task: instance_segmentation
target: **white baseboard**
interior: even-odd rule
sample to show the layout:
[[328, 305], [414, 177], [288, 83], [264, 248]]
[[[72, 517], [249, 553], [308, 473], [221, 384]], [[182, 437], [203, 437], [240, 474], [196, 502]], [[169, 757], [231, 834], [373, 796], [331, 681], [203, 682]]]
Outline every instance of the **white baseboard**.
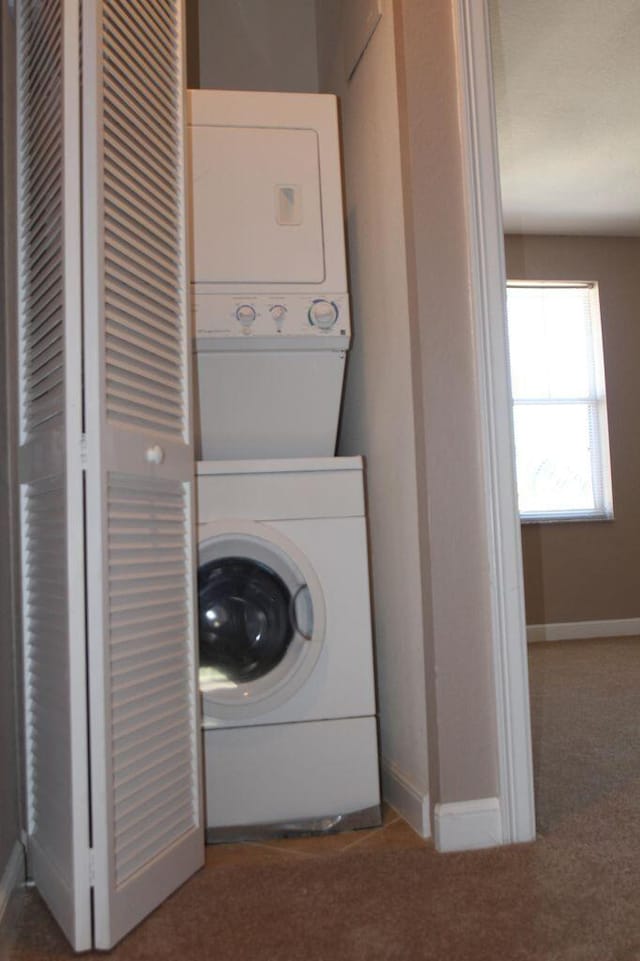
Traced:
[[[7, 929], [11, 926], [10, 907], [12, 896], [18, 886], [24, 883], [25, 875], [24, 855], [22, 845], [16, 841], [4, 870], [0, 878], [0, 949], [8, 939], [10, 933]], [[0, 956], [4, 957], [1, 950]]]
[[527, 626], [527, 640], [529, 644], [541, 641], [555, 641], [640, 635], [640, 618], [629, 618], [627, 619], [597, 620], [589, 621], [556, 623], [532, 625]]
[[497, 846], [504, 842], [499, 798], [491, 797], [460, 802], [436, 804], [434, 815], [434, 837], [436, 849], [443, 852], [470, 850]]
[[383, 797], [409, 824], [422, 838], [431, 838], [429, 795], [419, 791], [398, 768], [394, 763], [382, 758], [381, 765]]

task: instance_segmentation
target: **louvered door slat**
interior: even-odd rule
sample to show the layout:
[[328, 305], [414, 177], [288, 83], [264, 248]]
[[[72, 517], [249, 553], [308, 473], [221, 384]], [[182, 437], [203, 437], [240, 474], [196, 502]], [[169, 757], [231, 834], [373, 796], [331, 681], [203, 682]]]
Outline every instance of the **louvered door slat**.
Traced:
[[[56, 105], [60, 102], [55, 93], [60, 87], [52, 87], [50, 83], [51, 79], [60, 77], [62, 67], [60, 46], [54, 38], [43, 38], [43, 45], [47, 51], [43, 54], [37, 46], [28, 51], [29, 59], [25, 61], [25, 70], [23, 76], [23, 88], [25, 93], [36, 100], [30, 107], [30, 121], [34, 121], [36, 125], [42, 122], [47, 106]], [[34, 125], [31, 130], [38, 130], [38, 126]], [[38, 33], [38, 24], [33, 29]], [[47, 48], [46, 43], [52, 44]]]
[[[154, 57], [152, 45], [148, 45], [146, 49], [152, 55], [139, 58], [135, 68], [125, 60], [118, 59], [118, 55], [123, 52], [133, 56], [136, 44], [131, 42], [130, 34], [125, 25], [123, 30], [110, 34], [107, 29], [105, 36], [106, 52], [115, 52], [115, 71], [125, 87], [135, 79], [137, 92], [141, 98], [143, 110], [147, 116], [154, 117], [161, 111], [164, 115], [164, 119], [175, 123], [176, 113], [174, 104], [166, 101], [167, 82], [170, 81], [171, 72], [165, 60]], [[140, 70], [140, 65], [146, 68]]]
[[[172, 266], [170, 243], [166, 243], [162, 235], [171, 219], [171, 207], [165, 203], [165, 199], [151, 186], [144, 198], [136, 197], [135, 188], [143, 169], [149, 165], [137, 157], [126, 157], [126, 149], [114, 135], [107, 121], [104, 127], [110, 137], [112, 145], [108, 161], [105, 165], [105, 174], [114, 197], [114, 204], [110, 212], [110, 224], [119, 223], [133, 235], [141, 235], [141, 239], [161, 256], [167, 257]], [[145, 226], [148, 220], [153, 226], [154, 230], [150, 235], [146, 235]], [[118, 171], [118, 177], [112, 179], [109, 172], [114, 166]], [[153, 158], [150, 162], [153, 167]]]
[[[172, 337], [163, 335], [158, 329], [154, 330], [147, 325], [148, 317], [141, 316], [137, 306], [132, 304], [128, 311], [118, 309], [112, 305], [109, 314], [109, 324], [107, 332], [107, 342], [112, 358], [117, 359], [119, 368], [123, 358], [129, 358], [127, 363], [134, 362], [136, 366], [146, 367], [153, 377], [158, 370], [164, 375], [173, 373], [175, 369], [175, 353], [172, 354], [172, 347], [175, 351], [176, 344]], [[175, 383], [179, 387], [179, 379]]]
[[[57, 176], [56, 168], [52, 170], [48, 161], [50, 156], [60, 150], [62, 140], [60, 131], [56, 124], [55, 113], [51, 114], [47, 111], [46, 106], [42, 106], [44, 121], [38, 132], [37, 142], [28, 144], [30, 149], [38, 152], [38, 159], [34, 161], [25, 184], [28, 188], [35, 183], [42, 183], [48, 175], [53, 178]], [[36, 209], [33, 200], [24, 204], [24, 212], [31, 212]]]
[[[114, 737], [114, 744], [118, 750], [125, 752], [132, 748], [138, 751], [157, 737], [157, 732], [161, 731], [162, 736], [169, 736], [179, 729], [181, 725], [165, 719], [158, 715], [153, 718], [146, 716], [134, 723], [129, 721], [126, 734]], [[128, 810], [123, 805], [123, 811]]]
[[154, 821], [153, 837], [144, 849], [137, 844], [133, 853], [117, 849], [117, 882], [120, 886], [125, 883], [127, 879], [133, 876], [147, 864], [153, 852], [158, 849], [166, 848], [175, 839], [187, 834], [192, 826], [191, 819], [176, 815], [167, 819], [167, 823], [158, 824]]
[[111, 49], [118, 60], [122, 51], [128, 51], [132, 59], [137, 61], [139, 72], [150, 87], [159, 89], [163, 96], [174, 97], [172, 72], [167, 66], [167, 55], [171, 56], [170, 51], [161, 41], [158, 34], [147, 26], [147, 43], [144, 49], [140, 48], [135, 31], [131, 29], [131, 23], [126, 20], [120, 20], [120, 30], [114, 34], [111, 29], [109, 22], [105, 20], [105, 41], [106, 47]]
[[[142, 847], [141, 842], [148, 841], [154, 834], [158, 835], [158, 820], [163, 820], [184, 808], [187, 799], [185, 786], [177, 782], [175, 787], [158, 797], [145, 798], [139, 793], [132, 793], [130, 802], [125, 801], [123, 793], [121, 800], [122, 811], [127, 814], [116, 837], [116, 849], [120, 858], [124, 860], [123, 853], [130, 855], [136, 847]], [[142, 800], [147, 810], [147, 817], [142, 811]], [[183, 819], [184, 815], [178, 814], [179, 819]], [[153, 825], [150, 831], [149, 824]]]
[[157, 15], [158, 11], [158, 3], [148, 11], [144, 11], [144, 16], [141, 16], [138, 10], [132, 11], [131, 22], [135, 24], [137, 30], [145, 29], [152, 38], [152, 42], [157, 49], [162, 49], [172, 57], [176, 42], [175, 29], [175, 22], [171, 16], [168, 21], [159, 20]]
[[155, 411], [162, 412], [168, 416], [174, 416], [179, 418], [181, 411], [175, 407], [175, 391], [165, 388], [160, 384], [152, 384], [147, 388], [136, 379], [131, 378], [128, 372], [121, 374], [114, 374], [107, 379], [107, 388], [112, 390], [114, 395], [120, 399], [129, 401], [132, 407], [136, 406], [147, 409], [151, 414]]
[[173, 790], [168, 792], [161, 798], [147, 805], [146, 813], [142, 814], [138, 813], [134, 814], [127, 826], [115, 839], [121, 849], [134, 835], [139, 836], [148, 824], [168, 814], [175, 808], [179, 808], [184, 801], [185, 788], [179, 786]]
[[116, 749], [120, 738], [127, 734], [140, 723], [149, 720], [154, 719], [153, 727], [156, 732], [154, 738], [158, 736], [157, 732], [162, 729], [162, 722], [169, 718], [175, 719], [180, 713], [184, 705], [184, 698], [182, 693], [178, 694], [165, 692], [153, 698], [153, 704], [145, 705], [140, 699], [130, 705], [127, 709], [121, 708], [119, 716], [119, 725], [113, 730], [113, 742]]
[[[115, 544], [118, 538], [125, 543], [138, 542], [140, 536], [146, 534], [145, 521], [148, 522], [149, 517], [138, 511], [130, 514], [114, 510], [113, 517], [121, 526], [121, 533], [112, 539]], [[169, 520], [161, 521], [156, 520], [156, 534], [163, 537], [172, 537], [180, 539], [182, 533], [178, 521]]]
[[[47, 168], [47, 151], [53, 152], [59, 149], [62, 139], [62, 135], [60, 130], [55, 123], [55, 112], [53, 115], [46, 112], [46, 104], [42, 104], [43, 121], [38, 130], [38, 141], [37, 146], [41, 152], [41, 156], [34, 162], [30, 176], [30, 180], [36, 177], [41, 177]], [[32, 148], [37, 145], [31, 143]]]
[[144, 23], [147, 39], [147, 44], [143, 51], [136, 43], [136, 29], [132, 30], [130, 25], [140, 25], [135, 11], [129, 21], [123, 22], [120, 27], [128, 36], [132, 42], [132, 48], [141, 60], [147, 62], [152, 58], [157, 67], [165, 71], [168, 82], [170, 83], [173, 70], [173, 47], [167, 41], [163, 31], [157, 29], [152, 15], [147, 17]]
[[[42, 205], [38, 211], [38, 216], [33, 218], [31, 223], [26, 215], [21, 216], [25, 227], [30, 228], [29, 247], [29, 254], [31, 266], [30, 276], [22, 278], [25, 285], [31, 280], [31, 276], [39, 277], [40, 260], [45, 258], [49, 252], [57, 250], [62, 239], [59, 216], [59, 201], [51, 201], [48, 206]], [[49, 187], [46, 183], [38, 186], [38, 190], [43, 193], [51, 191], [56, 192], [60, 186], [55, 182]]]
[[108, 231], [106, 236], [110, 246], [110, 259], [120, 270], [125, 277], [128, 273], [140, 284], [144, 284], [148, 292], [148, 296], [162, 304], [162, 298], [171, 298], [175, 297], [175, 291], [165, 280], [166, 275], [162, 268], [162, 264], [157, 264], [141, 251], [131, 244], [131, 238], [123, 242], [111, 231]]
[[[105, 28], [105, 48], [108, 55], [113, 54], [117, 72], [123, 77], [134, 76], [146, 92], [145, 100], [152, 116], [154, 117], [158, 108], [154, 101], [156, 97], [166, 99], [167, 85], [171, 83], [171, 65], [169, 53], [155, 42], [155, 36], [152, 30], [147, 31], [147, 43], [143, 52], [127, 21], [120, 21], [118, 28], [106, 23]], [[135, 58], [137, 62], [135, 69], [121, 57], [122, 53], [128, 54], [130, 58]], [[174, 111], [173, 121], [175, 122], [176, 116]]]
[[[189, 770], [189, 762], [179, 750], [172, 747], [159, 759], [151, 760], [137, 771], [129, 769], [122, 775], [115, 774], [115, 795], [120, 815], [120, 819], [115, 832], [116, 837], [123, 834], [137, 814], [142, 813], [147, 805], [151, 804], [163, 797], [168, 783], [181, 787], [189, 782], [185, 777]], [[119, 851], [115, 848], [116, 871], [120, 878], [120, 882], [126, 878], [123, 861], [130, 862], [132, 856], [136, 856], [138, 869], [147, 860], [153, 858], [153, 852], [149, 850], [148, 842], [141, 831], [138, 839], [134, 838], [128, 846], [124, 859], [118, 857]], [[187, 811], [173, 811], [178, 820], [188, 819], [191, 805], [188, 800]], [[133, 851], [137, 839], [138, 843], [138, 851]], [[159, 831], [163, 831], [162, 824]], [[164, 844], [163, 837], [160, 844]]]
[[[125, 340], [129, 325], [133, 326], [134, 336], [133, 342], [145, 346], [148, 339], [167, 351], [170, 359], [172, 350], [179, 341], [171, 322], [171, 313], [165, 308], [159, 308], [155, 304], [152, 312], [145, 300], [134, 291], [123, 288], [113, 292], [109, 308], [109, 320], [113, 327], [113, 335]], [[143, 341], [134, 339], [136, 335], [146, 339]]]
[[149, 632], [140, 631], [132, 640], [141, 640], [141, 644], [136, 645], [132, 651], [128, 640], [120, 643], [116, 638], [112, 645], [112, 662], [115, 668], [122, 662], [128, 660], [142, 661], [153, 650], [160, 654], [166, 650], [170, 650], [174, 641], [175, 633], [170, 627], [154, 633], [154, 637], [150, 641]]
[[32, 362], [45, 363], [50, 359], [53, 353], [60, 351], [62, 344], [62, 338], [59, 330], [55, 329], [45, 330], [36, 338], [31, 341], [31, 352]]
[[167, 303], [161, 303], [155, 291], [149, 295], [145, 289], [140, 290], [137, 286], [128, 287], [128, 278], [119, 276], [117, 271], [109, 270], [105, 279], [117, 288], [114, 292], [112, 301], [108, 308], [108, 319], [117, 325], [120, 320], [120, 326], [114, 326], [114, 334], [123, 338], [129, 323], [133, 325], [135, 333], [156, 342], [170, 352], [179, 341], [174, 327], [171, 323], [171, 313]]
[[[148, 647], [147, 649], [140, 651], [130, 657], [118, 659], [114, 656], [112, 661], [113, 669], [113, 676], [121, 678], [125, 677], [130, 671], [144, 666], [147, 661], [151, 651]], [[174, 664], [179, 668], [181, 665], [181, 660], [171, 648], [170, 641], [163, 645], [158, 643], [154, 649], [154, 660], [157, 665], [163, 669], [167, 666]]]
[[162, 387], [168, 388], [175, 396], [176, 389], [179, 389], [179, 383], [175, 377], [167, 376], [160, 366], [150, 369], [149, 365], [144, 366], [135, 364], [124, 357], [119, 359], [119, 367], [124, 369], [136, 379], [142, 389], [150, 382]]
[[47, 256], [46, 252], [38, 263], [38, 271], [37, 275], [33, 277], [33, 293], [38, 294], [45, 285], [49, 285], [52, 281], [55, 283], [57, 264], [56, 254], [55, 250], [50, 250]]
[[[148, 77], [141, 61], [136, 62], [132, 70], [129, 62], [117, 58], [106, 59], [105, 63], [112, 69], [111, 80], [115, 89], [124, 94], [119, 100], [118, 107], [129, 120], [135, 115], [145, 128], [148, 136], [154, 136], [157, 118], [168, 124], [174, 123], [176, 114], [172, 104], [166, 95], [168, 77], [163, 77], [156, 71], [157, 85], [153, 97], [149, 90]], [[127, 96], [132, 82], [137, 84], [136, 90], [140, 92], [140, 99], [137, 109], [133, 104], [131, 98]], [[115, 36], [113, 46], [121, 47], [126, 56], [126, 44], [121, 36]], [[170, 149], [163, 143], [159, 156], [170, 157]]]
[[137, 275], [141, 275], [152, 290], [156, 290], [166, 297], [173, 297], [174, 292], [165, 279], [166, 275], [158, 258], [154, 261], [145, 253], [131, 243], [131, 236], [123, 236], [123, 232], [112, 222], [107, 233], [107, 238], [111, 247], [111, 256], [121, 269], [133, 270]]
[[174, 269], [170, 257], [164, 252], [154, 246], [153, 252], [154, 256], [150, 257], [149, 252], [139, 248], [138, 243], [142, 242], [146, 247], [150, 246], [148, 237], [140, 224], [137, 231], [131, 227], [124, 232], [116, 220], [110, 219], [108, 224], [107, 237], [110, 244], [127, 258], [131, 258], [147, 272], [153, 284], [157, 284], [166, 294], [170, 294], [171, 289], [165, 282], [165, 271]]
[[[138, 116], [135, 101], [131, 96], [128, 86], [123, 84], [118, 78], [114, 77], [114, 92], [117, 96], [106, 109], [105, 115], [117, 128], [122, 138], [126, 144], [126, 135], [135, 127], [136, 139], [139, 146], [146, 154], [150, 154], [150, 163], [159, 184], [168, 187], [173, 179], [172, 172], [169, 159], [171, 155], [166, 151], [166, 145], [156, 133], [154, 127], [150, 125], [148, 116], [142, 110]], [[109, 153], [105, 158], [109, 160]]]
[[[132, 643], [136, 654], [145, 650], [144, 644], [149, 638], [149, 630], [144, 624], [138, 627], [129, 627], [122, 629], [111, 629], [112, 655], [114, 663], [118, 662], [122, 656], [130, 656]], [[165, 641], [175, 642], [175, 632], [172, 625], [164, 627], [157, 627], [153, 636], [153, 645], [157, 645], [160, 650], [164, 645]], [[136, 646], [136, 642], [144, 642]]]
[[[148, 130], [141, 125], [138, 131], [138, 139], [140, 150], [139, 156], [131, 156], [127, 149], [127, 143], [126, 139], [128, 115], [122, 115], [120, 111], [105, 112], [105, 131], [110, 139], [110, 148], [109, 153], [105, 159], [107, 171], [111, 168], [117, 170], [120, 163], [132, 172], [139, 166], [143, 171], [145, 165], [140, 162], [140, 157], [144, 158], [157, 176], [159, 181], [170, 183], [172, 178], [172, 171], [170, 162], [165, 161], [164, 155]], [[165, 227], [171, 223], [171, 206], [168, 202], [167, 209], [167, 219]], [[132, 204], [136, 199], [135, 194], [131, 192]], [[161, 193], [156, 192], [158, 200], [162, 197]]]
[[[138, 132], [139, 155], [127, 156], [126, 138], [128, 131], [123, 117], [109, 114], [104, 118], [106, 131], [112, 139], [112, 145], [105, 159], [105, 176], [113, 193], [113, 198], [120, 201], [120, 208], [114, 206], [109, 212], [111, 216], [125, 215], [130, 207], [135, 213], [136, 220], [145, 215], [146, 205], [143, 201], [147, 195], [151, 198], [157, 229], [149, 239], [162, 246], [166, 253], [171, 251], [170, 237], [165, 237], [165, 232], [171, 221], [172, 211], [169, 192], [174, 179], [169, 160], [165, 160], [157, 145], [151, 140], [143, 127]], [[134, 189], [130, 189], [131, 180], [135, 181], [139, 175], [147, 182], [144, 198]], [[150, 210], [147, 215], [150, 221], [155, 221]]]
[[[63, 333], [59, 323], [60, 312], [63, 308], [63, 299], [57, 288], [57, 283], [54, 266], [49, 275], [38, 286], [32, 304], [37, 301], [38, 307], [33, 314], [33, 324], [29, 336], [24, 339], [28, 346], [28, 356], [30, 360], [56, 340], [62, 342]], [[45, 264], [45, 270], [49, 268]]]

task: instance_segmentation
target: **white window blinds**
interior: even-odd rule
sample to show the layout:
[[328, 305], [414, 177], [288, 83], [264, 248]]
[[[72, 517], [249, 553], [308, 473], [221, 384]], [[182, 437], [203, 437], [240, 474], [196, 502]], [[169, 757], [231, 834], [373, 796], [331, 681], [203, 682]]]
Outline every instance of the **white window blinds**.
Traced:
[[600, 323], [598, 288], [596, 283], [553, 283], [508, 281], [507, 301], [519, 506], [523, 520], [563, 520], [613, 517], [602, 341]]

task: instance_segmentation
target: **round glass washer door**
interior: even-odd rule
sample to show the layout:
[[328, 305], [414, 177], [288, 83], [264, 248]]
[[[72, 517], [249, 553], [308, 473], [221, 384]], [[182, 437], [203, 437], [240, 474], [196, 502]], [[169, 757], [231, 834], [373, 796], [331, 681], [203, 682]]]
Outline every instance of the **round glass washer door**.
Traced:
[[317, 662], [325, 637], [325, 604], [320, 582], [305, 555], [284, 535], [264, 523], [239, 521], [222, 526], [210, 524], [200, 531], [198, 567], [199, 642], [200, 660], [199, 678], [205, 717], [233, 720], [255, 717], [284, 704], [305, 682]]

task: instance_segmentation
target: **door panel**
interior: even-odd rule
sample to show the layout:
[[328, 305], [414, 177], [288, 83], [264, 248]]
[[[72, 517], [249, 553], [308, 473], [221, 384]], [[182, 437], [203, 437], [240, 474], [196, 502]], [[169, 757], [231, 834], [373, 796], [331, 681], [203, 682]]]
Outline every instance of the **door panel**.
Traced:
[[83, 8], [85, 333], [86, 408], [87, 412], [88, 605], [95, 883], [95, 946], [108, 949], [202, 864], [204, 856], [201, 805], [197, 693], [192, 489], [193, 485], [184, 216], [182, 9], [178, 0], [84, 1]]
[[196, 768], [191, 735], [190, 670], [191, 654], [186, 648], [189, 631], [189, 608], [184, 586], [190, 579], [186, 564], [188, 539], [186, 494], [182, 484], [153, 482], [111, 474], [108, 491], [109, 569], [108, 573], [111, 716], [113, 759], [115, 862], [115, 883], [120, 886], [198, 821], [194, 801]]
[[203, 862], [197, 697], [189, 359], [184, 241], [182, 14], [180, 0], [81, 2], [77, 0], [21, 0], [18, 6], [19, 98], [20, 456], [27, 752], [31, 870], [36, 884], [75, 949], [110, 948]]
[[17, 7], [18, 55], [18, 216], [21, 528], [29, 851], [30, 871], [39, 890], [73, 946], [79, 951], [91, 947], [86, 669], [84, 617], [83, 489], [81, 455], [82, 409], [81, 302], [80, 272], [81, 246], [79, 180], [80, 172], [77, 4], [60, 0], [23, 0]]

